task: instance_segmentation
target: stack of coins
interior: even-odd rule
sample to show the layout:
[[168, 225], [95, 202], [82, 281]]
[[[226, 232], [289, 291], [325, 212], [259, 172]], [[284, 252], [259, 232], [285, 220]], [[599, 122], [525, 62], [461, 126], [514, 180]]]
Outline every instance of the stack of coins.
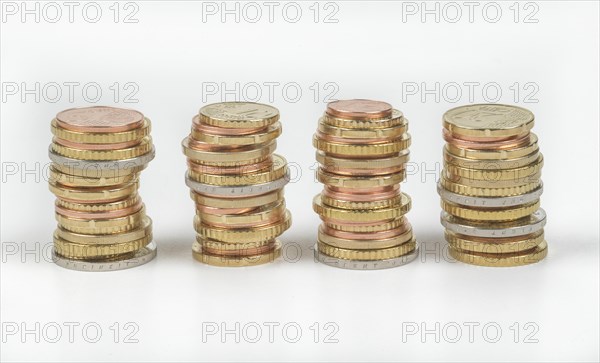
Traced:
[[156, 246], [152, 239], [152, 222], [145, 212], [145, 207], [138, 193], [139, 174], [154, 157], [154, 149], [150, 135], [151, 122], [138, 111], [109, 107], [88, 107], [61, 111], [51, 123], [51, 130], [54, 136], [49, 152], [51, 162], [49, 180], [50, 190], [56, 195], [55, 214], [58, 226], [54, 234], [54, 259], [57, 264], [70, 269], [95, 271], [123, 269], [140, 265], [149, 261], [156, 256]]
[[324, 184], [324, 190], [313, 199], [313, 208], [323, 221], [319, 229], [315, 255], [318, 260], [328, 265], [350, 269], [379, 269], [399, 266], [413, 260], [417, 254], [417, 244], [410, 225], [404, 216], [410, 210], [411, 198], [400, 191], [399, 183], [405, 179], [405, 165], [409, 157], [410, 136], [407, 132], [408, 122], [400, 111], [393, 109], [391, 105], [384, 102], [358, 99], [331, 102], [319, 122], [318, 129], [313, 138], [313, 145], [317, 148], [316, 157], [320, 167], [317, 172], [317, 179]]
[[523, 265], [540, 261], [547, 255], [547, 245], [544, 239], [545, 212], [540, 207], [540, 196], [542, 192], [541, 172], [543, 159], [538, 147], [537, 136], [530, 132], [534, 124], [534, 115], [528, 110], [515, 106], [488, 104], [482, 104], [453, 108], [443, 115], [443, 137], [447, 143], [444, 148], [444, 166], [438, 187], [442, 208], [441, 223], [446, 228], [445, 235], [451, 256], [457, 260], [472, 264], [488, 266], [512, 266]]
[[276, 139], [282, 131], [278, 109], [267, 105], [247, 102], [225, 102], [204, 106], [192, 120], [191, 134], [182, 141], [184, 155], [189, 159], [186, 183], [191, 189], [191, 196], [196, 205], [196, 216], [193, 223], [198, 236], [192, 248], [194, 258], [204, 263], [217, 266], [250, 266], [271, 262], [281, 254], [281, 242], [276, 238], [291, 226], [291, 216], [285, 205], [283, 187], [290, 181], [286, 161], [282, 156], [273, 153], [276, 147]]

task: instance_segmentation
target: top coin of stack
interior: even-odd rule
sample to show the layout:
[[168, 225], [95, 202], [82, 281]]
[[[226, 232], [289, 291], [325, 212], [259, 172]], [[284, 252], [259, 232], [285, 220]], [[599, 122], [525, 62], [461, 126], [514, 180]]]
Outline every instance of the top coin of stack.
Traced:
[[145, 208], [137, 191], [139, 174], [154, 157], [154, 149], [150, 135], [150, 121], [137, 111], [103, 106], [64, 110], [51, 121], [51, 130], [54, 136], [49, 152], [51, 162], [49, 188], [57, 197], [55, 209], [58, 227], [54, 234], [54, 251], [56, 263], [67, 268], [79, 270], [114, 270], [132, 267], [148, 262], [156, 255], [156, 247], [152, 239], [152, 221], [145, 213]]
[[451, 256], [458, 260], [468, 263], [487, 266], [514, 266], [538, 262], [548, 254], [543, 229], [546, 219], [545, 211], [540, 208], [540, 196], [542, 192], [541, 171], [543, 164], [543, 157], [539, 150], [537, 136], [530, 131], [534, 124], [534, 115], [528, 110], [514, 106], [490, 104], [480, 104], [453, 108], [443, 115], [443, 137], [447, 143], [444, 149], [444, 167], [438, 188], [442, 209], [441, 221], [446, 229], [445, 234]]
[[344, 100], [329, 103], [326, 111], [319, 121], [318, 129], [313, 138], [313, 144], [317, 150], [316, 157], [320, 165], [316, 179], [325, 184], [323, 192], [313, 199], [313, 208], [320, 216], [323, 222], [319, 229], [316, 258], [326, 264], [347, 269], [378, 269], [399, 266], [412, 260], [417, 254], [416, 241], [410, 225], [404, 216], [410, 210], [411, 200], [408, 195], [400, 192], [399, 183], [405, 179], [405, 166], [409, 156], [410, 136], [407, 132], [408, 122], [401, 112], [384, 102], [367, 100]]
[[248, 266], [271, 262], [281, 254], [281, 244], [276, 238], [291, 226], [291, 216], [285, 205], [283, 190], [289, 179], [286, 160], [281, 156], [273, 153], [276, 147], [276, 138], [282, 133], [278, 109], [268, 105], [246, 102], [225, 102], [204, 106], [193, 119], [191, 134], [183, 140], [183, 151], [188, 159], [188, 170], [185, 183], [191, 188], [191, 197], [195, 201], [197, 214], [194, 223], [197, 236], [192, 249], [195, 258], [204, 263], [220, 266]]

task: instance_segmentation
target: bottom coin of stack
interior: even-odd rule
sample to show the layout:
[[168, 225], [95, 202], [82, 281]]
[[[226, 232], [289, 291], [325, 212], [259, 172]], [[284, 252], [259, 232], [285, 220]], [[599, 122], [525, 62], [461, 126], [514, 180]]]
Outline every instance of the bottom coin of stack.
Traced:
[[[56, 195], [55, 214], [58, 226], [54, 234], [54, 260], [59, 265], [74, 270], [101, 271], [116, 270], [138, 266], [151, 260], [156, 254], [156, 246], [152, 239], [152, 221], [146, 214], [144, 205], [138, 193], [139, 175], [155, 155], [150, 136], [150, 121], [142, 116], [139, 112], [108, 107], [91, 107], [62, 111], [52, 122], [53, 142], [48, 153], [51, 160], [49, 183], [50, 190]], [[129, 129], [124, 132], [119, 129], [127, 120]], [[106, 131], [112, 127], [119, 132]], [[80, 127], [88, 132], [79, 131]]]
[[291, 214], [286, 208], [283, 188], [289, 181], [287, 162], [282, 156], [273, 153], [276, 145], [274, 140], [282, 132], [277, 109], [267, 105], [242, 102], [227, 102], [204, 106], [193, 120], [192, 132], [183, 142], [183, 150], [188, 159], [188, 170], [185, 183], [191, 188], [191, 196], [196, 206], [196, 216], [194, 220], [194, 227], [197, 234], [192, 249], [194, 258], [203, 263], [218, 266], [252, 266], [274, 261], [281, 253], [281, 243], [277, 238], [291, 226]]
[[323, 221], [319, 228], [315, 256], [322, 263], [341, 268], [362, 270], [387, 268], [400, 266], [414, 260], [418, 251], [415, 237], [405, 215], [411, 209], [411, 198], [406, 194], [401, 192], [399, 184], [405, 179], [405, 167], [409, 154], [410, 136], [407, 132], [408, 122], [400, 112], [387, 103], [369, 100], [345, 100], [329, 103], [326, 111], [319, 121], [318, 129], [313, 139], [313, 144], [317, 150], [316, 158], [320, 165], [316, 178], [324, 184], [324, 190], [313, 199], [313, 208]]
[[537, 142], [537, 136], [530, 132], [534, 118], [530, 111], [514, 106], [500, 105], [469, 105], [450, 110], [444, 116], [444, 138], [447, 143], [444, 149], [444, 170], [438, 186], [442, 209], [441, 222], [445, 229], [445, 238], [448, 242], [450, 255], [458, 261], [483, 266], [517, 266], [541, 261], [547, 254], [547, 244], [544, 238], [545, 212], [540, 206], [540, 199], [543, 189], [540, 177], [543, 161]]

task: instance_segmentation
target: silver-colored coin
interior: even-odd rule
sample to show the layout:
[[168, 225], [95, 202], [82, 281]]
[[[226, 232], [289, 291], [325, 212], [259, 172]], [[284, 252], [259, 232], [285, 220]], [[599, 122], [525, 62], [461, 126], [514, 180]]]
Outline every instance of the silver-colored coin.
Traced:
[[441, 224], [448, 230], [455, 233], [469, 236], [494, 238], [513, 237], [531, 234], [542, 230], [546, 223], [546, 214], [544, 210], [540, 208], [530, 216], [521, 220], [509, 222], [501, 222], [481, 224], [477, 224], [461, 219], [459, 219], [445, 212], [441, 212]]
[[397, 267], [405, 265], [415, 260], [419, 252], [419, 248], [417, 247], [408, 254], [395, 258], [383, 260], [370, 261], [348, 260], [333, 257], [320, 253], [317, 246], [315, 244], [314, 251], [315, 259], [324, 264], [334, 267], [353, 270], [377, 270]]
[[108, 170], [112, 171], [119, 170], [126, 170], [145, 165], [155, 158], [155, 148], [153, 147], [151, 151], [138, 157], [128, 159], [116, 160], [82, 160], [65, 157], [54, 152], [50, 145], [49, 152], [49, 157], [52, 162], [70, 168], [81, 170]]
[[540, 181], [540, 187], [529, 193], [515, 196], [503, 197], [479, 197], [469, 196], [453, 193], [445, 189], [439, 183], [437, 187], [438, 194], [446, 201], [461, 205], [472, 207], [488, 208], [509, 207], [531, 203], [537, 201], [543, 193], [543, 187]]
[[131, 258], [124, 260], [105, 262], [107, 261], [84, 261], [65, 258], [59, 255], [53, 250], [52, 254], [54, 262], [58, 265], [67, 269], [79, 271], [89, 271], [93, 272], [112, 271], [122, 270], [139, 266], [151, 261], [157, 254], [157, 244], [153, 241], [141, 249]]
[[196, 182], [190, 178], [186, 172], [186, 185], [196, 192], [202, 194], [221, 196], [252, 196], [264, 194], [284, 187], [290, 180], [290, 174], [288, 173], [283, 177], [267, 183], [258, 184], [241, 186], [218, 186]]

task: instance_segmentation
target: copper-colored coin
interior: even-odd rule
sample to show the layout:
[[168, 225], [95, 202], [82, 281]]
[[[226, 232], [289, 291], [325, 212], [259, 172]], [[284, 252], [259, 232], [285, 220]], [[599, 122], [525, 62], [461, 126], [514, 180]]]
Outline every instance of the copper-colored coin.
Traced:
[[323, 194], [331, 198], [346, 201], [364, 202], [371, 201], [375, 201], [393, 198], [400, 195], [399, 188], [391, 188], [388, 190], [381, 192], [359, 193], [347, 192], [332, 190], [333, 189], [325, 186]]
[[361, 99], [354, 99], [350, 100], [342, 100], [330, 102], [327, 106], [326, 113], [332, 116], [349, 119], [359, 119], [370, 120], [386, 118], [392, 116], [392, 106], [386, 102]]
[[205, 165], [196, 163], [189, 159], [188, 160], [188, 165], [189, 169], [197, 173], [213, 174], [218, 175], [231, 175], [246, 174], [261, 171], [267, 169], [272, 166], [273, 162], [272, 158], [270, 155], [268, 158], [257, 163], [253, 164], [233, 166], [219, 166]]
[[83, 150], [92, 150], [109, 151], [123, 149], [131, 148], [139, 144], [141, 140], [135, 140], [127, 142], [103, 144], [80, 143], [58, 138], [53, 138], [53, 142], [71, 148]]
[[72, 131], [105, 133], [120, 132], [131, 130], [142, 126], [144, 119], [143, 114], [134, 110], [102, 106], [96, 106], [94, 107], [78, 108], [68, 109], [57, 114], [56, 118], [58, 126]]
[[374, 232], [366, 233], [350, 232], [338, 230], [332, 228], [324, 224], [323, 223], [320, 227], [323, 233], [327, 234], [334, 237], [346, 239], [361, 240], [373, 240], [391, 238], [403, 234], [411, 229], [411, 226], [407, 221], [398, 227], [392, 229]]

